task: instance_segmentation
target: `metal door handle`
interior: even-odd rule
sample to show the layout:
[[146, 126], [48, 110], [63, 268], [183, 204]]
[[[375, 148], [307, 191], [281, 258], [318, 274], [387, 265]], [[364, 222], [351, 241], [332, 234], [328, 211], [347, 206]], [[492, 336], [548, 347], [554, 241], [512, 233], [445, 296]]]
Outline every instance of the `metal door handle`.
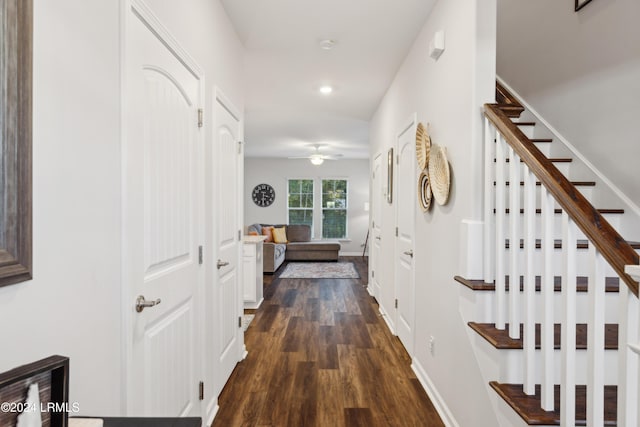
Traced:
[[152, 307], [153, 307], [161, 303], [161, 299], [159, 298], [154, 301], [147, 301], [144, 296], [141, 295], [137, 297], [136, 302], [136, 312], [140, 313], [145, 309], [143, 308]]
[[217, 269], [219, 269], [225, 266], [229, 265], [229, 262], [218, 259], [217, 264]]
[[412, 259], [413, 257], [413, 251], [411, 250], [407, 251], [405, 251], [404, 254], [410, 256]]

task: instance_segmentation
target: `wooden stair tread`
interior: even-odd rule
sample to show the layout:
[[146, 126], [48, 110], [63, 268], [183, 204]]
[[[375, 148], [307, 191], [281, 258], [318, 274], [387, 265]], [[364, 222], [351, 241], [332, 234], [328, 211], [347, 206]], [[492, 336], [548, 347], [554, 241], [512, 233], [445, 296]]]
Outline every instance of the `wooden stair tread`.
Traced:
[[[601, 214], [623, 214], [625, 213], [624, 209], [597, 209], [597, 211]], [[562, 214], [562, 209], [554, 209], [554, 214]], [[536, 209], [536, 214], [541, 214], [542, 210], [539, 208]], [[509, 214], [510, 213], [510, 209], [506, 208], [504, 213]], [[520, 209], [520, 214], [524, 214], [524, 212], [525, 212], [523, 208]], [[495, 214], [497, 209], [493, 209], [493, 213]]]
[[534, 143], [549, 143], [553, 142], [553, 139], [551, 138], [530, 138], [530, 141]]
[[[553, 163], [570, 163], [574, 160], [571, 158], [549, 158], [547, 159]], [[510, 163], [510, 159], [508, 158], [505, 159], [507, 163]], [[521, 158], [520, 163], [524, 163], [524, 162]], [[494, 162], [495, 164], [496, 160], [494, 157]]]
[[[455, 276], [454, 280], [474, 291], [495, 291], [495, 283], [488, 283], [481, 280], [470, 280], [463, 278], [460, 276]], [[619, 292], [619, 277], [605, 277], [605, 292]], [[577, 292], [588, 292], [588, 278], [584, 276], [578, 276], [576, 279], [576, 284]], [[554, 276], [554, 292], [561, 292], [561, 276]], [[540, 292], [541, 288], [541, 276], [536, 276], [535, 283], [536, 292]], [[523, 285], [524, 277], [520, 275], [520, 291], [523, 291], [524, 287]], [[509, 276], [505, 276], [506, 290], [509, 291]]]
[[536, 126], [537, 123], [535, 122], [512, 122], [517, 126]]
[[497, 108], [498, 108], [504, 112], [507, 117], [512, 118], [519, 118], [521, 114], [524, 110], [524, 107], [518, 105], [510, 104], [497, 104]]
[[[577, 187], [582, 186], [587, 186], [592, 187], [596, 185], [596, 181], [571, 181], [572, 185]], [[506, 186], [510, 186], [510, 182], [506, 180], [505, 184]], [[524, 181], [520, 181], [520, 186], [524, 186]], [[536, 186], [541, 186], [541, 182], [536, 182]], [[496, 183], [494, 180], [494, 185], [495, 187]]]
[[[516, 339], [509, 337], [509, 324], [505, 330], [497, 330], [494, 323], [484, 323], [468, 322], [468, 325], [494, 347], [498, 349], [523, 349], [523, 342], [522, 338]], [[605, 350], [618, 350], [618, 324], [605, 324]], [[576, 324], [576, 350], [587, 350], [587, 324]], [[554, 324], [554, 349], [560, 349], [561, 345], [561, 324]], [[540, 324], [535, 324], [535, 345], [536, 349], [540, 349]], [[520, 336], [522, 337], [524, 325], [520, 324]]]
[[[589, 244], [588, 240], [581, 239], [577, 240], [576, 249], [589, 249]], [[626, 241], [632, 248], [637, 250], [640, 249], [640, 242], [630, 241]], [[562, 239], [554, 239], [554, 249], [562, 249]], [[541, 239], [536, 239], [535, 245], [536, 249], [541, 249]], [[509, 239], [505, 239], [505, 249], [509, 249], [510, 245]], [[524, 249], [524, 240], [520, 238], [520, 249]]]
[[[521, 417], [528, 425], [560, 425], [560, 385], [555, 386], [555, 411], [545, 411], [540, 408], [540, 386], [536, 384], [536, 392], [534, 396], [528, 396], [522, 390], [522, 384], [504, 384], [494, 381], [489, 384]], [[605, 407], [604, 412], [605, 426], [617, 426], [617, 386], [605, 386], [604, 393]], [[586, 386], [582, 385], [576, 385], [576, 426], [582, 426], [586, 425]]]

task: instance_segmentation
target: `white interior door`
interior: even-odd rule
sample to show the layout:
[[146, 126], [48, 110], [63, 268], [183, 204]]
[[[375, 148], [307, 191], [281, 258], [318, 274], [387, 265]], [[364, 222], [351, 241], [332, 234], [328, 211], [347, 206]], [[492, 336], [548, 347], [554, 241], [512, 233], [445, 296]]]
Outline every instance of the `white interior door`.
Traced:
[[378, 154], [374, 159], [372, 169], [372, 192], [371, 196], [372, 202], [372, 207], [371, 211], [372, 221], [370, 241], [371, 247], [371, 273], [372, 293], [376, 298], [380, 298], [381, 292], [381, 288], [379, 280], [380, 275], [381, 249], [381, 224], [382, 220], [381, 215], [381, 210], [383, 194], [382, 154]]
[[219, 394], [237, 363], [241, 359], [243, 351], [243, 335], [239, 319], [242, 315], [243, 302], [240, 277], [241, 263], [241, 232], [239, 223], [241, 194], [240, 183], [240, 175], [242, 155], [239, 139], [240, 128], [239, 115], [229, 102], [218, 91], [214, 107], [214, 151], [217, 159], [216, 185], [217, 190], [214, 199], [217, 205], [216, 244], [217, 258], [214, 262], [217, 279], [215, 296], [216, 300], [215, 310], [217, 314], [216, 324], [219, 328], [216, 335], [218, 342], [216, 349], [217, 377], [215, 395]]
[[[132, 415], [157, 416], [176, 416], [201, 415], [198, 400], [198, 382], [200, 359], [197, 343], [199, 312], [196, 302], [202, 279], [198, 258], [199, 237], [202, 233], [198, 214], [200, 133], [197, 113], [200, 102], [201, 72], [186, 58], [178, 56], [179, 50], [153, 16], [133, 3], [126, 10], [125, 63], [123, 169], [123, 282], [126, 307], [125, 319], [129, 333], [127, 375], [127, 414]], [[135, 308], [139, 295], [157, 304], [138, 312]]]
[[413, 255], [414, 243], [415, 206], [417, 178], [415, 150], [416, 118], [415, 114], [398, 135], [396, 148], [397, 158], [395, 194], [397, 227], [395, 267], [396, 320], [395, 324], [397, 334], [409, 354], [413, 354], [415, 298], [414, 291], [414, 260]]

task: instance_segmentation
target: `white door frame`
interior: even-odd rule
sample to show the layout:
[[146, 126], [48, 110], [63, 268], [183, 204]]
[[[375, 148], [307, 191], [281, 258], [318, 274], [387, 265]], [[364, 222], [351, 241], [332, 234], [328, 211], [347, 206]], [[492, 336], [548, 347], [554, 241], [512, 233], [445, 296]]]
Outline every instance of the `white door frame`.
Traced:
[[[147, 5], [141, 0], [121, 0], [120, 19], [122, 23], [120, 33], [120, 76], [121, 80], [120, 103], [120, 130], [121, 164], [120, 174], [121, 180], [121, 199], [125, 190], [124, 171], [126, 166], [125, 147], [127, 140], [127, 125], [128, 118], [127, 103], [128, 99], [127, 56], [127, 36], [131, 25], [132, 13], [136, 14], [156, 35], [165, 45], [200, 81], [200, 86], [198, 95], [200, 105], [204, 104], [205, 86], [204, 71], [179, 43]], [[131, 401], [133, 386], [132, 371], [131, 367], [133, 362], [132, 335], [135, 312], [132, 308], [136, 302], [131, 299], [130, 290], [132, 285], [127, 274], [130, 257], [125, 246], [125, 236], [129, 231], [126, 223], [123, 219], [121, 226], [121, 281], [120, 285], [121, 299], [121, 393], [120, 400], [121, 412], [126, 415], [133, 411]], [[193, 298], [201, 300], [203, 295], [204, 269], [200, 268], [198, 274], [198, 284]], [[202, 313], [199, 305], [193, 304], [196, 311], [194, 338], [200, 336]], [[198, 132], [197, 143], [199, 153], [203, 154], [204, 139], [203, 132]], [[196, 339], [194, 352], [202, 359], [202, 347], [200, 341]], [[197, 190], [195, 194], [198, 199], [196, 206], [202, 212], [202, 191]], [[198, 169], [197, 175], [201, 184], [203, 173], [203, 161], [195, 165]], [[194, 369], [200, 370], [203, 360], [195, 360]], [[121, 219], [125, 214], [125, 208], [124, 203], [121, 207]], [[204, 230], [201, 220], [195, 227]], [[197, 157], [203, 159], [202, 154]]]

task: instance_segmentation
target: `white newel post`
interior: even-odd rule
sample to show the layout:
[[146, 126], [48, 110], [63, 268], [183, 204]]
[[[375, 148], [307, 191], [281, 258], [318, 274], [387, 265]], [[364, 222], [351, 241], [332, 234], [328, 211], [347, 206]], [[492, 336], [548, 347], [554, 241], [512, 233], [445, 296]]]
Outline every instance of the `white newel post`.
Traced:
[[[619, 358], [618, 409], [618, 426], [637, 426], [640, 422], [640, 417], [638, 404], [640, 396], [639, 392], [640, 380], [640, 301], [621, 280], [620, 285], [620, 307], [621, 319], [619, 325]], [[635, 281], [640, 281], [640, 266], [626, 266], [625, 270]]]

